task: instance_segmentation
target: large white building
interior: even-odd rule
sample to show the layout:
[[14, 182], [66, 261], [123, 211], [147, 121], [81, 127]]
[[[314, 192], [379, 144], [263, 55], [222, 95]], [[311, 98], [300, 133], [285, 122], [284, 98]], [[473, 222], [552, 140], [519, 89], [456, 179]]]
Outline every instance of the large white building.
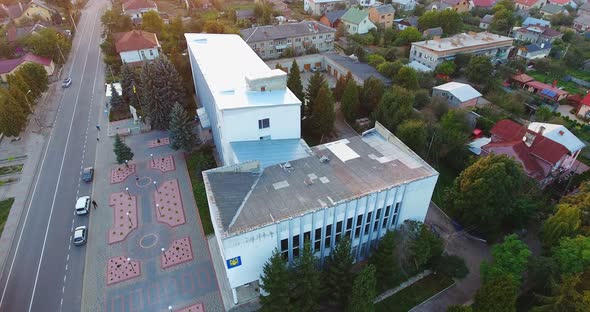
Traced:
[[201, 106], [199, 116], [205, 127], [210, 126], [223, 166], [203, 172], [203, 177], [216, 239], [227, 282], [220, 283], [223, 292], [231, 293], [234, 304], [258, 287], [263, 265], [277, 248], [290, 263], [297, 258], [305, 243], [309, 243], [322, 262], [340, 239], [351, 239], [355, 261], [365, 259], [376, 241], [389, 230], [395, 229], [407, 219], [424, 221], [438, 176], [437, 172], [380, 124], [358, 136], [309, 148], [300, 137], [300, 102], [285, 85], [285, 76], [282, 71], [272, 70], [237, 35], [185, 34], [198, 98]]

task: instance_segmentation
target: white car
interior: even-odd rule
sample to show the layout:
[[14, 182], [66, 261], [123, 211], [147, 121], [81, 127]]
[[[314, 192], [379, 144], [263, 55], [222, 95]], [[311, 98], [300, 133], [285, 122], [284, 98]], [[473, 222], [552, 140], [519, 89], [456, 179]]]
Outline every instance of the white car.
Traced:
[[72, 83], [72, 82], [71, 78], [67, 78], [62, 81], [62, 88], [68, 88]]
[[77, 245], [82, 245], [86, 243], [87, 239], [87, 227], [85, 226], [80, 226], [75, 228], [73, 239], [73, 244], [79, 246]]
[[90, 207], [91, 201], [89, 196], [84, 196], [77, 199], [75, 207], [75, 211], [76, 215], [83, 215], [88, 213]]

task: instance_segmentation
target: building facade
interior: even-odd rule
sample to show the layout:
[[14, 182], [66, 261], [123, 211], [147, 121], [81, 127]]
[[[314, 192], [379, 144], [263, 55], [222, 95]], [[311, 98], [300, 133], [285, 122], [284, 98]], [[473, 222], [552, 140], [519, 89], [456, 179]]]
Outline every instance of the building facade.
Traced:
[[428, 67], [433, 70], [439, 65], [445, 61], [452, 60], [459, 54], [464, 54], [466, 53], [478, 55], [484, 55], [491, 58], [492, 63], [504, 62], [508, 57], [509, 52], [512, 48], [513, 38], [498, 35], [485, 32], [480, 33], [464, 33], [456, 35], [452, 37], [422, 41], [413, 43], [410, 52], [410, 61], [415, 61]]
[[455, 82], [450, 82], [445, 84], [433, 87], [432, 96], [441, 98], [445, 100], [448, 104], [450, 108], [458, 108], [475, 107], [479, 98], [483, 95], [469, 85], [461, 83]]
[[390, 3], [385, 5], [381, 5], [372, 7], [368, 9], [369, 18], [375, 25], [379, 25], [384, 28], [389, 28], [393, 26], [393, 22], [395, 14], [395, 9]]
[[331, 11], [340, 10], [348, 7], [351, 1], [345, 0], [304, 0], [304, 10], [310, 14], [315, 15], [321, 15]]
[[544, 58], [548, 57], [551, 51], [552, 47], [551, 43], [543, 43], [539, 44], [530, 44], [523, 47], [519, 47], [517, 54], [517, 56], [528, 60]]
[[523, 41], [527, 42], [540, 44], [545, 42], [549, 42], [551, 43], [557, 39], [560, 39], [563, 35], [558, 31], [553, 29], [548, 26], [532, 25], [528, 25], [530, 26], [522, 27], [517, 29], [513, 32], [514, 38]]
[[122, 9], [123, 13], [129, 16], [133, 19], [138, 19], [142, 18], [143, 14], [147, 12], [152, 11], [158, 12], [158, 8], [156, 3], [151, 0], [126, 0], [122, 5]]
[[244, 40], [258, 55], [261, 59], [273, 59], [280, 58], [285, 49], [291, 48], [296, 55], [300, 55], [305, 53], [307, 49], [314, 47], [320, 52], [332, 51], [334, 48], [334, 41], [336, 30], [332, 28], [315, 21], [303, 21], [298, 23], [290, 23], [279, 25], [260, 26], [241, 30], [241, 35]]
[[32, 63], [40, 65], [44, 68], [48, 76], [50, 76], [54, 73], [55, 65], [53, 61], [49, 58], [44, 57], [32, 54], [33, 53], [27, 53], [21, 57], [14, 59], [10, 59], [0, 60], [0, 80], [7, 83], [7, 77], [12, 74], [16, 71], [22, 66], [28, 63]]
[[142, 62], [145, 60], [152, 60], [159, 57], [159, 53], [160, 45], [155, 33], [138, 30], [133, 30], [133, 31], [122, 33], [114, 33], [116, 52], [120, 55], [122, 63], [127, 64], [137, 64]]
[[369, 18], [369, 14], [365, 11], [357, 8], [350, 8], [345, 14], [340, 17], [340, 20], [344, 26], [346, 31], [350, 34], [365, 34], [369, 32], [369, 30], [376, 28], [376, 25], [372, 23]]

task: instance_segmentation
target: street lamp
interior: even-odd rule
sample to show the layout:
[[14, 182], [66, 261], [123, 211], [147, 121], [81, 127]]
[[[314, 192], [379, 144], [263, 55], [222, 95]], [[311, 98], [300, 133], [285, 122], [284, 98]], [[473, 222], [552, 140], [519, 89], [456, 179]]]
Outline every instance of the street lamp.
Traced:
[[168, 306], [168, 310], [171, 311], [172, 311], [172, 306]]
[[129, 219], [130, 226], [133, 226], [130, 216], [130, 212], [127, 212], [126, 214], [128, 217], [128, 221]]
[[128, 264], [130, 265], [133, 272], [135, 273], [135, 271], [132, 263], [131, 262], [131, 258], [128, 257], [127, 260]]
[[129, 197], [130, 198], [131, 198], [130, 191], [129, 193], [129, 189], [127, 186], [125, 189]]
[[159, 204], [156, 204], [156, 207], [158, 212], [160, 216], [160, 217], [164, 217], [163, 216], [160, 210]]
[[127, 168], [129, 168], [128, 161], [129, 160], [125, 160], [125, 164]]
[[166, 264], [168, 260], [166, 255], [165, 252], [165, 248], [161, 248], [162, 254], [163, 254], [165, 258], [165, 259]]
[[157, 182], [155, 181], [153, 181], [154, 189], [155, 187], [156, 192], [158, 192], [157, 186]]
[[151, 160], [152, 160], [152, 164], [155, 164], [153, 156], [153, 154], [150, 154]]

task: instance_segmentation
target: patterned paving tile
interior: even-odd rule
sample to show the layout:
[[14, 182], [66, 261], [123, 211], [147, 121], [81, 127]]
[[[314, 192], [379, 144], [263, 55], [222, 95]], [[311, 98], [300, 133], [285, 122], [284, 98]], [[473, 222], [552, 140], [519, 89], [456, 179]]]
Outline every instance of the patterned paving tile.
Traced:
[[113, 225], [109, 228], [108, 243], [113, 244], [124, 240], [130, 232], [137, 228], [138, 224], [137, 211], [137, 200], [135, 196], [130, 196], [125, 192], [111, 193], [109, 204], [114, 210], [113, 217], [114, 215]]
[[136, 172], [136, 168], [135, 164], [129, 164], [128, 167], [125, 165], [120, 166], [113, 168], [111, 168], [110, 183], [113, 184], [122, 182], [128, 178], [130, 176]]
[[166, 181], [160, 185], [155, 193], [155, 205], [157, 221], [163, 223], [167, 224], [172, 227], [175, 227], [183, 224], [186, 222], [184, 213], [183, 202], [181, 198], [178, 182], [178, 180], [172, 180]]
[[141, 269], [140, 262], [136, 260], [132, 260], [121, 256], [115, 257], [109, 259], [107, 263], [107, 285], [111, 285], [122, 282], [127, 280], [132, 279], [141, 275]]
[[191, 241], [189, 236], [182, 238], [177, 240], [172, 243], [172, 246], [161, 255], [161, 265], [163, 269], [166, 269], [173, 266], [193, 260], [193, 253], [192, 248]]

